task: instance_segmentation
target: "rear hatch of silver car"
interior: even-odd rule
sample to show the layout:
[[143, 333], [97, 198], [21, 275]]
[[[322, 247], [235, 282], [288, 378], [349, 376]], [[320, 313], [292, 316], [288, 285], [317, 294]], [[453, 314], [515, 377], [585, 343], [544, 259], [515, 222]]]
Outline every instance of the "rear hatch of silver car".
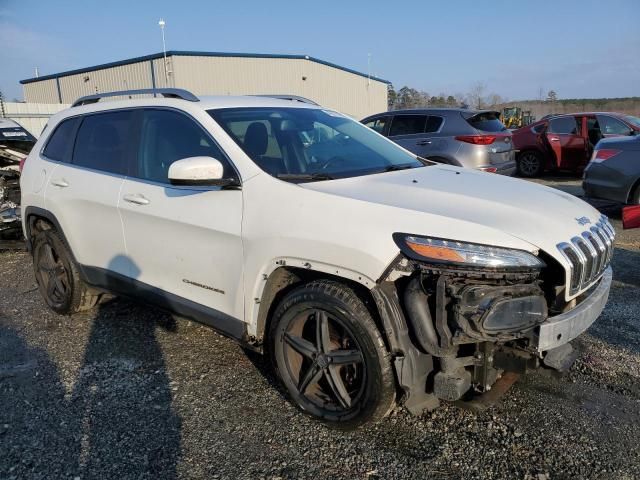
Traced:
[[493, 165], [498, 165], [514, 161], [513, 148], [511, 134], [501, 121], [499, 112], [493, 111], [485, 111], [476, 113], [462, 113], [465, 120], [476, 130], [478, 135], [486, 136], [488, 141], [495, 137], [492, 142], [483, 146], [487, 150], [489, 162]]

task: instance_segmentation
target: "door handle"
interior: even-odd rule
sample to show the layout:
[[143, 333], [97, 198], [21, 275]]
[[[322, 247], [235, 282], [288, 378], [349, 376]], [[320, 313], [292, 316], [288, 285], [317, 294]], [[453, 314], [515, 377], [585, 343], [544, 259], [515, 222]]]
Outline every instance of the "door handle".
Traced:
[[131, 203], [139, 205], [147, 205], [151, 202], [141, 194], [126, 194], [128, 195], [124, 195], [123, 199], [128, 202]]
[[432, 141], [430, 140], [421, 140], [416, 142], [416, 145], [423, 146], [432, 144]]
[[69, 183], [63, 178], [61, 179], [56, 179], [51, 181], [51, 184], [58, 187], [64, 188], [69, 186]]
[[561, 140], [557, 137], [552, 137], [548, 140], [556, 142]]

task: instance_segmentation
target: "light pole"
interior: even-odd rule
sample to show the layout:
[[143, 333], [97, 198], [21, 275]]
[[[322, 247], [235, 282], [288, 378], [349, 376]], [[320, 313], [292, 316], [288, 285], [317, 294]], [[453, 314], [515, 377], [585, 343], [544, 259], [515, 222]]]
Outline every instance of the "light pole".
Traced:
[[161, 18], [158, 23], [159, 26], [161, 30], [162, 38], [163, 49], [164, 61], [165, 85], [165, 86], [169, 87], [168, 76], [167, 62], [166, 47], [164, 30], [166, 22]]

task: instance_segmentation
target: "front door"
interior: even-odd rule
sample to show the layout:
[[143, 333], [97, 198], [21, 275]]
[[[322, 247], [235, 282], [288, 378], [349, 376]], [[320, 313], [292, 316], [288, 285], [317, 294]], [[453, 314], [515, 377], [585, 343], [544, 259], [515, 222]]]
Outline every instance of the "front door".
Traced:
[[581, 134], [581, 126], [574, 116], [564, 116], [551, 119], [545, 135], [554, 157], [556, 168], [575, 171], [584, 163], [584, 159], [587, 154], [587, 144], [585, 139]]
[[[146, 109], [139, 112], [139, 145], [134, 163], [134, 173], [124, 181], [119, 203], [128, 255], [132, 260], [131, 278], [153, 288], [160, 294], [168, 293], [178, 297], [177, 301], [188, 300], [239, 319], [243, 318], [243, 299], [242, 276], [243, 254], [241, 236], [242, 204], [242, 191], [212, 187], [184, 187], [171, 185], [168, 180], [168, 171], [170, 164], [179, 159], [197, 156], [209, 156], [220, 160], [227, 169], [233, 170], [231, 164], [213, 140], [200, 125], [183, 113], [166, 109]], [[176, 297], [168, 296], [171, 303]]]

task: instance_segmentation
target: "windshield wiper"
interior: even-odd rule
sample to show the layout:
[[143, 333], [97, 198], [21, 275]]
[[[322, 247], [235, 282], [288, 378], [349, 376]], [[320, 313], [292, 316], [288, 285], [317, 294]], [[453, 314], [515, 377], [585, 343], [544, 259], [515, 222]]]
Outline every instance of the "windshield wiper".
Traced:
[[311, 173], [307, 174], [303, 173], [282, 173], [276, 175], [277, 178], [282, 180], [289, 181], [314, 181], [333, 180], [333, 177], [325, 173]]
[[387, 167], [382, 171], [386, 172], [389, 172], [402, 170], [415, 168], [417, 167], [413, 164], [403, 164], [399, 165], [391, 165]]

